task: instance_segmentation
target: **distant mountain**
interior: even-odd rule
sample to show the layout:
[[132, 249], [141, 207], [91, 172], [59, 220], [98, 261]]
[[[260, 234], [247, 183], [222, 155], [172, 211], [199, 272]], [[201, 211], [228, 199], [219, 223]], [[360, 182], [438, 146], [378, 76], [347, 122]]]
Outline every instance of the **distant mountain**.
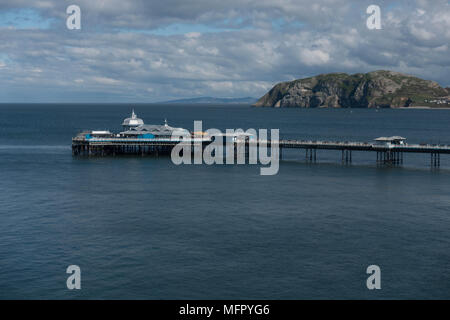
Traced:
[[296, 107], [307, 108], [324, 107], [347, 108], [371, 108], [376, 107], [389, 108], [423, 106], [432, 107], [450, 107], [450, 90], [442, 88], [438, 83], [418, 78], [413, 76], [391, 71], [376, 71], [363, 74], [359, 73], [351, 75], [344, 73], [331, 73], [277, 84], [266, 94], [257, 101], [253, 106], [262, 107]]
[[258, 100], [255, 98], [250, 97], [238, 98], [227, 98], [205, 97], [197, 97], [199, 98], [180, 99], [161, 102], [159, 103], [166, 104], [252, 104], [256, 102]]

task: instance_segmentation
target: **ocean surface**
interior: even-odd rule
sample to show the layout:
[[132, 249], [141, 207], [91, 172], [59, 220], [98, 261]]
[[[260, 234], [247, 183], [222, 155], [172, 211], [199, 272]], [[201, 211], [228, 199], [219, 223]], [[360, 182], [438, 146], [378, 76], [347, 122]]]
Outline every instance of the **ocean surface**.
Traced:
[[[203, 120], [203, 129], [214, 128], [278, 128], [282, 137], [356, 141], [370, 141], [379, 136], [402, 135], [412, 142], [450, 143], [450, 110], [391, 110], [259, 109], [241, 105], [216, 106], [188, 105], [56, 105], [0, 104], [0, 299], [41, 299], [410, 299], [450, 298], [450, 156], [442, 156], [440, 169], [430, 169], [430, 155], [406, 155], [402, 167], [377, 166], [375, 153], [353, 153], [353, 164], [341, 165], [339, 151], [317, 151], [318, 163], [306, 163], [304, 150], [285, 151], [278, 175], [261, 177], [258, 165], [174, 165], [168, 157], [134, 157], [76, 158], [71, 155], [71, 137], [85, 129], [107, 129], [118, 131], [124, 118], [129, 116], [132, 107], [147, 124], [162, 124], [166, 117], [170, 125], [193, 130], [193, 120]], [[381, 290], [368, 290], [366, 268], [373, 263], [381, 268]], [[68, 290], [66, 269], [70, 264], [81, 267], [81, 290]]]

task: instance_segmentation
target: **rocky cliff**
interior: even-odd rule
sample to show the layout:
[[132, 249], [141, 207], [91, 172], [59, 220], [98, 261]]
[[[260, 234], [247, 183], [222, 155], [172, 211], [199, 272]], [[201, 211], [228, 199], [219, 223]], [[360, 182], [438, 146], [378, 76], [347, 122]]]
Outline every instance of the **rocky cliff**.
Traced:
[[[345, 73], [337, 73], [325, 74], [303, 79], [280, 83], [276, 85], [266, 94], [257, 101], [253, 106], [282, 107], [298, 107], [307, 108], [324, 107], [347, 108], [372, 108], [376, 107], [389, 108], [423, 106], [437, 107], [450, 106], [450, 91], [441, 87], [435, 82], [396, 72], [388, 71], [376, 71], [363, 74], [357, 74], [349, 75]], [[443, 99], [446, 103], [438, 105], [432, 102], [437, 99]]]

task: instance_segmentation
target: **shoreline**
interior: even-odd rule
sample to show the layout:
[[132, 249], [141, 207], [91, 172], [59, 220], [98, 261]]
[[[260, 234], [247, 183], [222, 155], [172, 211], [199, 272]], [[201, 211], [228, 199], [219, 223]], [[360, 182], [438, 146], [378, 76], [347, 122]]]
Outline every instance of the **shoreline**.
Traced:
[[422, 109], [439, 110], [450, 110], [450, 107], [434, 107], [422, 106], [419, 106], [415, 107], [406, 107], [390, 108], [393, 109], [419, 109], [424, 110]]

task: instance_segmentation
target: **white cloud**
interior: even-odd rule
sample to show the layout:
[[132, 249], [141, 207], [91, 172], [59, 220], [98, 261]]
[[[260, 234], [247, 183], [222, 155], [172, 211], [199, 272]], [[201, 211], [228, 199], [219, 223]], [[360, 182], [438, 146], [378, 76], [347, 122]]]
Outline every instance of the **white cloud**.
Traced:
[[312, 66], [321, 65], [328, 63], [330, 60], [330, 55], [326, 52], [319, 49], [309, 49], [305, 48], [307, 49], [302, 49], [300, 52], [300, 58], [303, 63], [308, 66]]
[[436, 36], [435, 34], [422, 28], [423, 27], [418, 27], [414, 25], [411, 25], [410, 28], [411, 34], [420, 40], [431, 40], [435, 38]]
[[201, 35], [201, 33], [197, 32], [189, 32], [191, 33], [187, 33], [186, 32], [185, 37], [190, 38], [199, 38]]
[[218, 81], [216, 82], [207, 82], [206, 85], [210, 88], [215, 91], [222, 91], [226, 90], [228, 91], [233, 88], [233, 82], [229, 81]]
[[116, 85], [120, 84], [121, 81], [114, 79], [106, 77], [93, 77], [92, 80], [98, 83], [106, 85]]

